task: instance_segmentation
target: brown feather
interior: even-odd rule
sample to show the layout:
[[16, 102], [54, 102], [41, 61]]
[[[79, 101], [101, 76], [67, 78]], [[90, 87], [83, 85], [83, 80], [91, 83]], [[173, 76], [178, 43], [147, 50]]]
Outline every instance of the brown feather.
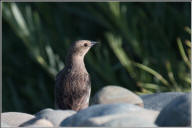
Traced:
[[89, 48], [86, 49], [81, 46], [81, 43], [91, 43], [88, 41], [81, 41], [79, 44], [79, 42], [72, 45], [68, 53], [66, 60], [66, 64], [65, 68], [61, 71], [60, 71], [56, 77], [55, 94], [55, 98], [57, 107], [60, 109], [71, 109], [77, 111], [78, 111], [87, 107], [88, 107], [89, 103], [90, 94], [91, 90], [91, 81], [88, 73], [85, 67], [83, 59], [87, 51], [88, 53]]

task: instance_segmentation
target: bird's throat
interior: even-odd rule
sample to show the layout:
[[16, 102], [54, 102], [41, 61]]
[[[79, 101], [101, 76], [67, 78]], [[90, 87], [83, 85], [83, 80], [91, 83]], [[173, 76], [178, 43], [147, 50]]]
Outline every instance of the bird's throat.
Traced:
[[85, 69], [86, 70], [84, 62], [84, 56], [72, 56], [68, 58], [66, 64], [66, 66], [68, 66], [72, 69]]

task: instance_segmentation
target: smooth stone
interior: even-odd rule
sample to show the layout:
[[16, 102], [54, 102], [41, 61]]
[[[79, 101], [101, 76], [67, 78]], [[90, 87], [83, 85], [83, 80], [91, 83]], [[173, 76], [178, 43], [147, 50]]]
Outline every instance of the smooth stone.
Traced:
[[121, 118], [113, 120], [112, 120], [109, 122], [103, 124], [102, 126], [107, 127], [136, 127], [134, 126], [139, 127], [157, 127], [154, 123], [154, 122], [149, 121], [145, 119], [143, 118], [145, 117], [139, 118], [141, 117], [129, 117], [125, 118]]
[[9, 125], [3, 122], [1, 122], [1, 127], [12, 127], [14, 126], [9, 126]]
[[[123, 103], [119, 103], [121, 104], [102, 104], [94, 105], [82, 110], [70, 117], [66, 119], [63, 122], [62, 121], [60, 126], [114, 126], [112, 125], [116, 126], [120, 125], [121, 126], [132, 126], [132, 125], [136, 126], [140, 126], [141, 124], [144, 126], [155, 126], [154, 123], [159, 112], [157, 111], [147, 110], [141, 107], [131, 104]], [[111, 124], [113, 123], [113, 120], [118, 120], [115, 124]], [[139, 121], [143, 120], [142, 121], [142, 122]], [[125, 121], [126, 119], [126, 123]]]
[[119, 86], [115, 86], [111, 85], [110, 86], [106, 86], [101, 89], [101, 90], [97, 92], [91, 100], [91, 103], [92, 105], [97, 104], [104, 104], [121, 103], [125, 103], [134, 104], [139, 106], [143, 106], [143, 102], [141, 98], [134, 93], [125, 88]]
[[142, 99], [144, 103], [144, 108], [149, 109], [161, 111], [162, 109], [163, 108], [170, 102], [175, 98], [181, 96], [181, 95], [185, 95], [187, 93], [177, 92], [167, 92], [165, 93], [160, 93], [150, 94], [140, 95], [140, 96]]
[[158, 117], [156, 121], [156, 124], [159, 126], [173, 126], [171, 127], [180, 126], [191, 126], [191, 95], [189, 92], [188, 94], [180, 96], [176, 98], [163, 108]]
[[44, 109], [39, 112], [35, 114], [36, 118], [40, 119], [43, 118], [48, 120], [55, 126], [59, 126], [59, 125], [62, 121], [68, 117], [69, 117], [76, 113], [76, 111], [70, 110], [55, 110], [48, 108], [46, 109]]
[[140, 127], [138, 126], [147, 127], [157, 127], [154, 123], [154, 122], [156, 118], [159, 113], [160, 112], [150, 111], [142, 111], [144, 112], [139, 113], [141, 112], [135, 113], [135, 112], [127, 114], [121, 114], [109, 115], [98, 117], [89, 118], [89, 119], [81, 123], [80, 126], [95, 126], [112, 127]]
[[49, 121], [45, 119], [35, 119], [37, 118], [33, 119], [30, 121], [25, 122], [25, 123], [20, 125], [19, 127], [53, 127], [53, 124]]
[[29, 114], [17, 112], [4, 112], [6, 113], [2, 113], [1, 116], [1, 121], [6, 124], [10, 126], [16, 127], [25, 122], [34, 118], [35, 116]]

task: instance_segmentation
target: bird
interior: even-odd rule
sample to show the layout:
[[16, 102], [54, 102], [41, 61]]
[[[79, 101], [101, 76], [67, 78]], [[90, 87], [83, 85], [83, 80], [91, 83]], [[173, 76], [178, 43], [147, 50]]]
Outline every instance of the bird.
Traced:
[[84, 58], [87, 52], [96, 44], [98, 44], [98, 42], [86, 40], [78, 40], [71, 44], [71, 45], [67, 53], [65, 60], [65, 67], [56, 75], [55, 90], [55, 102], [56, 108], [66, 110], [66, 109], [70, 110], [79, 111], [79, 110], [87, 108], [89, 106], [89, 102], [91, 90], [91, 81], [90, 76], [87, 71], [84, 62]]

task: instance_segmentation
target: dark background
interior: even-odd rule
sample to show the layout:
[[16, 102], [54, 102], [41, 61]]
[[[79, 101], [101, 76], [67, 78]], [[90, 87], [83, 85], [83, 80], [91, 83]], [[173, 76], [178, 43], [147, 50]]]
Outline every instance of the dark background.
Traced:
[[126, 88], [138, 94], [142, 94], [173, 91], [180, 91], [185, 92], [190, 91], [190, 54], [191, 50], [190, 43], [190, 23], [191, 15], [190, 2], [188, 3], [132, 3], [107, 2], [103, 3], [44, 3], [39, 2], [35, 3], [6, 3], [4, 2], [2, 6], [3, 21], [2, 30], [3, 42], [2, 46], [3, 50], [2, 56], [3, 82], [3, 97], [2, 101], [3, 107], [3, 112], [11, 111], [15, 111], [31, 113], [35, 113], [44, 108], [54, 108], [54, 82], [55, 76], [64, 66], [65, 55], [70, 44], [74, 41], [80, 39], [86, 39], [100, 42], [101, 46], [92, 48], [85, 58], [86, 67], [92, 78], [92, 96], [100, 89], [104, 86], [109, 85], [118, 85]]

